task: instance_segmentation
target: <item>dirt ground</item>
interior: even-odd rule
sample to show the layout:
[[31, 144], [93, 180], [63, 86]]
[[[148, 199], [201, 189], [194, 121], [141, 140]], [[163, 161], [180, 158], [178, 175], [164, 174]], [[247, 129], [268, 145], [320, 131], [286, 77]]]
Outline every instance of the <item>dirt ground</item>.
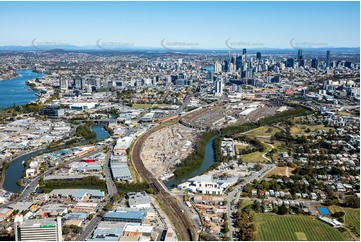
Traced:
[[163, 178], [161, 177], [167, 174], [171, 174], [173, 169], [176, 164], [188, 156], [191, 152], [197, 135], [197, 131], [179, 124], [176, 124], [160, 130], [152, 134], [145, 142], [141, 152], [141, 157], [146, 168], [151, 172], [158, 178]]
[[295, 170], [295, 168], [292, 168], [287, 166], [285, 167], [277, 167], [273, 169], [265, 175], [265, 178], [269, 177], [273, 175], [277, 175], [290, 177], [293, 170]]

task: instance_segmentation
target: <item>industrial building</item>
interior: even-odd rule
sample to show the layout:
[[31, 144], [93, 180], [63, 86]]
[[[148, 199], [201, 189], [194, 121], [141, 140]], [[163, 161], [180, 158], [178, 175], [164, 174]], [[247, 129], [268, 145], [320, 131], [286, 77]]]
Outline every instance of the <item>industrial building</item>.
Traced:
[[131, 223], [143, 223], [144, 219], [146, 216], [146, 212], [144, 211], [118, 211], [116, 212], [112, 211], [107, 213], [106, 213], [104, 217], [104, 221], [126, 222]]
[[98, 224], [98, 225], [96, 229], [94, 230], [93, 235], [88, 241], [119, 241], [120, 237], [123, 236], [125, 223], [120, 222], [102, 221]]
[[110, 162], [110, 166], [113, 178], [118, 181], [126, 181], [130, 183], [133, 182], [133, 178], [128, 166], [127, 161], [127, 157], [122, 155], [118, 155], [116, 156], [112, 156]]
[[145, 192], [129, 192], [131, 193], [127, 193], [128, 199], [128, 204], [130, 208], [147, 209], [151, 207], [151, 200], [147, 193]]
[[76, 201], [83, 201], [89, 199], [99, 200], [103, 200], [105, 195], [104, 191], [89, 189], [54, 189], [50, 194], [49, 192], [49, 197], [61, 197], [70, 198]]

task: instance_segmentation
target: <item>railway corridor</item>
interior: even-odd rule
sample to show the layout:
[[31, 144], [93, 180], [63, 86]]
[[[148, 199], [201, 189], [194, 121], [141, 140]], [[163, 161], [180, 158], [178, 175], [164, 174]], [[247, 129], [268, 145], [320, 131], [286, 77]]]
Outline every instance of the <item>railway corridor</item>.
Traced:
[[[133, 164], [137, 171], [144, 180], [146, 182], [154, 189], [155, 196], [157, 199], [160, 205], [167, 214], [172, 222], [177, 231], [176, 231], [178, 236], [180, 240], [187, 241], [194, 241], [198, 240], [198, 236], [195, 228], [193, 224], [187, 214], [183, 212], [182, 208], [176, 198], [170, 195], [168, 191], [163, 184], [153, 176], [151, 172], [146, 169], [141, 158], [141, 153], [142, 147], [144, 143], [149, 137], [152, 134], [160, 129], [160, 127], [155, 127], [143, 134], [135, 143], [132, 152]], [[162, 128], [166, 127], [165, 124]]]

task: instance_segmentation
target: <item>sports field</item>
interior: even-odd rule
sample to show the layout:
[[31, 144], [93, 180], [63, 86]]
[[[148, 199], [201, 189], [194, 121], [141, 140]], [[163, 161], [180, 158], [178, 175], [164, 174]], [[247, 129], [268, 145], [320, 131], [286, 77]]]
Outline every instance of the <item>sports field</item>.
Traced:
[[287, 215], [263, 214], [256, 214], [256, 232], [257, 240], [268, 241], [294, 241], [299, 240], [328, 241], [341, 241], [350, 240], [347, 234], [341, 232], [327, 224], [319, 220], [314, 217], [299, 215]]

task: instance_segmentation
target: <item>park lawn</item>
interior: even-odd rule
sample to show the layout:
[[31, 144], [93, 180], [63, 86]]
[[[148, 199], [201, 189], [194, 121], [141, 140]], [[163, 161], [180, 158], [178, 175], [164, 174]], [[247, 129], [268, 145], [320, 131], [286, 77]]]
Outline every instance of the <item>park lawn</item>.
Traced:
[[245, 155], [241, 155], [241, 157], [243, 161], [244, 162], [248, 162], [252, 163], [259, 162], [266, 162], [268, 161], [261, 156], [266, 152], [262, 152], [256, 151], [258, 152], [253, 152]]
[[245, 207], [249, 205], [251, 205], [255, 202], [254, 201], [247, 199], [241, 199], [243, 200], [242, 203], [242, 204], [239, 208], [239, 209], [243, 209]]
[[258, 151], [243, 155], [241, 155], [242, 160], [245, 162], [255, 163], [256, 162], [269, 162], [261, 156], [272, 148], [271, 147], [269, 144], [263, 143], [264, 147], [265, 145], [265, 150], [262, 152], [260, 152]]
[[275, 148], [276, 148], [278, 152], [287, 152], [287, 149], [284, 147], [286, 147], [284, 143], [280, 141], [275, 141], [272, 143]]
[[235, 144], [236, 153], [238, 154], [239, 152], [239, 150], [243, 149], [247, 149], [248, 145], [245, 145]]
[[356, 230], [358, 234], [354, 234], [358, 237], [359, 237], [360, 229], [360, 209], [347, 208], [343, 208], [338, 206], [330, 206], [329, 208], [332, 213], [342, 211], [346, 212], [345, 213], [345, 218], [344, 216], [345, 221], [345, 225], [349, 228], [350, 228], [353, 233], [352, 229], [354, 228], [355, 232]]
[[314, 133], [318, 130], [334, 130], [334, 128], [332, 127], [326, 127], [323, 125], [305, 125], [297, 124], [292, 127], [291, 126], [290, 133], [293, 134], [305, 134], [307, 129], [309, 129], [311, 130], [310, 133]]
[[313, 217], [302, 215], [281, 215], [271, 214], [257, 213], [255, 217], [256, 227], [256, 234], [257, 240], [266, 241], [292, 241], [301, 240], [324, 241], [341, 241], [350, 240], [350, 239], [347, 233], [343, 233], [327, 224]]
[[274, 127], [268, 126], [263, 126], [258, 128], [248, 131], [250, 132], [245, 133], [245, 135], [252, 136], [273, 136], [275, 133], [280, 131], [279, 129]]

